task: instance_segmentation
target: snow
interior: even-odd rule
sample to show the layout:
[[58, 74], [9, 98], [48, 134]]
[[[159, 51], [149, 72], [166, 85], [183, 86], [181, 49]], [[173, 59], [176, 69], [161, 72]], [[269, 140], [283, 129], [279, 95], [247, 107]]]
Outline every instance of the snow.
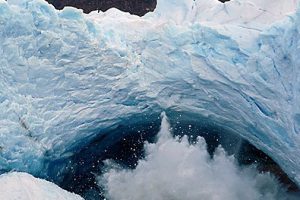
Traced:
[[66, 191], [60, 188], [54, 184], [50, 182], [40, 179], [34, 177], [26, 173], [16, 172], [5, 174], [0, 175], [0, 199], [11, 200], [39, 200], [43, 199], [44, 200], [84, 200], [80, 196]]
[[300, 104], [300, 62], [299, 56], [300, 50], [299, 34], [300, 12], [297, 0], [270, 0], [262, 2], [258, 0], [233, 1], [222, 4], [215, 0], [209, 1], [169, 0], [159, 1], [157, 10], [141, 18], [114, 9], [98, 14], [96, 12], [86, 15], [74, 8], [67, 8], [62, 11], [57, 11], [43, 0], [0, 0], [0, 110], [0, 173], [12, 170], [25, 171], [38, 176], [45, 176], [43, 172], [47, 173], [47, 162], [70, 157], [76, 148], [80, 148], [95, 136], [113, 130], [120, 122], [137, 123], [136, 115], [145, 116], [165, 110], [189, 112], [200, 118], [205, 118], [242, 136], [269, 155], [300, 185]]
[[170, 20], [170, 18], [179, 24], [186, 22], [210, 22], [223, 25], [226, 24], [243, 24], [246, 26], [252, 26], [248, 23], [257, 25], [262, 24], [269, 24], [284, 18], [288, 14], [294, 13], [296, 10], [298, 0], [289, 0], [285, 1], [277, 0], [267, 0], [263, 1], [259, 0], [235, 0], [227, 2], [224, 4], [216, 0], [204, 1], [206, 0], [168, 0], [166, 1], [158, 1], [157, 9], [152, 13], [147, 14], [149, 16], [158, 18], [160, 20]]

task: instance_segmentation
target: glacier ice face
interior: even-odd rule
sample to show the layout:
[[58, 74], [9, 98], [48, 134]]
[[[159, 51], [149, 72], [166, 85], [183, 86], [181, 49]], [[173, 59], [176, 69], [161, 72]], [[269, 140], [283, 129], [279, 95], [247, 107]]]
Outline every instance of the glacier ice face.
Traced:
[[[279, 1], [237, 0], [222, 4], [214, 0], [206, 1], [179, 0], [159, 1], [157, 10], [141, 18], [112, 9], [104, 13], [84, 15], [80, 10], [69, 8], [59, 11], [41, 0], [0, 0], [0, 87], [0, 108], [3, 112], [0, 116], [0, 172], [19, 170], [42, 176], [41, 169], [45, 170], [49, 161], [67, 159], [74, 153], [74, 149], [82, 147], [95, 136], [107, 133], [117, 127], [119, 122], [138, 123], [152, 113], [159, 113], [163, 110], [188, 112], [199, 118], [205, 118], [245, 138], [272, 157], [299, 185], [300, 181], [300, 130], [299, 37], [300, 9], [296, 9], [297, 0]], [[61, 169], [57, 169], [58, 177]]]
[[47, 200], [84, 200], [80, 196], [66, 191], [60, 188], [54, 184], [50, 182], [40, 179], [34, 177], [26, 173], [22, 173], [12, 172], [13, 173], [3, 174], [0, 177], [0, 199], [11, 200], [36, 200], [40, 199]]

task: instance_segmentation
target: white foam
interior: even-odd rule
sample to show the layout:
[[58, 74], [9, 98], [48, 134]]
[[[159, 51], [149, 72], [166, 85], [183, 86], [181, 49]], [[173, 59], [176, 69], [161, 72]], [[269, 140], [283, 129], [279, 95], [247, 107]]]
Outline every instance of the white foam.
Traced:
[[212, 160], [206, 150], [206, 145], [203, 138], [199, 138], [196, 144], [190, 145], [186, 137], [180, 139], [171, 137], [169, 124], [165, 115], [163, 115], [161, 129], [158, 135], [158, 141], [154, 144], [146, 144], [145, 148], [147, 155], [145, 159], [140, 161], [134, 170], [119, 169], [111, 162], [107, 162], [108, 172], [99, 178], [99, 184], [105, 186], [108, 199], [113, 200], [206, 200], [234, 200], [285, 199], [286, 197], [283, 190], [275, 179], [269, 174], [259, 174], [253, 167], [242, 169], [236, 164], [234, 158], [227, 155], [220, 146], [217, 151]]

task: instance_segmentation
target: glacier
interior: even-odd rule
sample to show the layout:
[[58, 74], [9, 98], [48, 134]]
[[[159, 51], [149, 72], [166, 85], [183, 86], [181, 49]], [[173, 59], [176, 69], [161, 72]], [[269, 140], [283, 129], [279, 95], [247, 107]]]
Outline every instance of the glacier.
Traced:
[[244, 138], [273, 158], [289, 176], [300, 186], [300, 83], [300, 58], [299, 28], [300, 24], [300, 7], [297, 0], [267, 0], [263, 2], [256, 0], [233, 0], [224, 4], [214, 0], [169, 0], [159, 1], [155, 12], [139, 17], [113, 9], [103, 13], [93, 12], [87, 15], [76, 9], [68, 7], [61, 11], [55, 10], [52, 6], [41, 0], [0, 0], [0, 108], [2, 112], [0, 116], [0, 172], [23, 171], [41, 177], [55, 176], [62, 177], [64, 173], [64, 162], [96, 137], [108, 134], [118, 128], [119, 124], [140, 124], [157, 119], [162, 111], [166, 112], [171, 119], [172, 113], [183, 112], [199, 122], [209, 121]]

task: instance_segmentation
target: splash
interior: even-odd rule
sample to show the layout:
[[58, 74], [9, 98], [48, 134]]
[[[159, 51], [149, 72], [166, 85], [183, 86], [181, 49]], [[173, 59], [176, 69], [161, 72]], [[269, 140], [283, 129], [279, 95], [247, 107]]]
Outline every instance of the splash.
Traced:
[[162, 116], [161, 128], [158, 134], [157, 142], [153, 144], [145, 143], [146, 158], [139, 161], [134, 170], [122, 169], [111, 161], [106, 161], [107, 171], [98, 178], [98, 182], [101, 187], [105, 188], [105, 195], [108, 199], [115, 200], [138, 200], [142, 199], [147, 200], [183, 200], [181, 199], [196, 200], [202, 199], [209, 200], [257, 200], [264, 199], [273, 200], [286, 199], [288, 198], [284, 190], [273, 176], [267, 173], [263, 174], [258, 173], [254, 167], [243, 168], [239, 167], [232, 156], [228, 156], [223, 149], [219, 146], [212, 160], [206, 149], [206, 144], [204, 139], [199, 137], [195, 143], [190, 144], [186, 136], [181, 138], [177, 137], [173, 138], [171, 132], [172, 129], [164, 112]]

